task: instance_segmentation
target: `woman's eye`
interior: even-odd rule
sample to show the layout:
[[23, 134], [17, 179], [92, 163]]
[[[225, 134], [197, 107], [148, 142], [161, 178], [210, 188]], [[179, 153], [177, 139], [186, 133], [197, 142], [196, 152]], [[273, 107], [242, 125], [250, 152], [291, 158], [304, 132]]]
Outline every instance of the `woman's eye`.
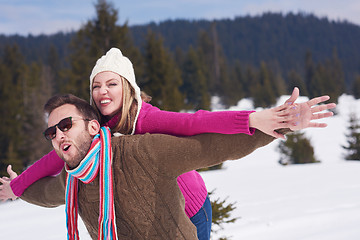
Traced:
[[99, 88], [99, 86], [95, 86], [97, 85], [93, 86], [93, 89], [98, 88]]
[[109, 86], [117, 86], [117, 83], [110, 83]]

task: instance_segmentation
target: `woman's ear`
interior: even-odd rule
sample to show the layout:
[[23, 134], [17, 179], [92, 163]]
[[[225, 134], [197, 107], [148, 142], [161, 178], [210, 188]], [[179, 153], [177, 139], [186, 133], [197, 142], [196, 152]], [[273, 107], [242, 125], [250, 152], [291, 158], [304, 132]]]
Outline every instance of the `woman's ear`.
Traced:
[[100, 129], [100, 125], [98, 121], [96, 120], [90, 120], [88, 123], [88, 130], [91, 136], [94, 136], [99, 133]]

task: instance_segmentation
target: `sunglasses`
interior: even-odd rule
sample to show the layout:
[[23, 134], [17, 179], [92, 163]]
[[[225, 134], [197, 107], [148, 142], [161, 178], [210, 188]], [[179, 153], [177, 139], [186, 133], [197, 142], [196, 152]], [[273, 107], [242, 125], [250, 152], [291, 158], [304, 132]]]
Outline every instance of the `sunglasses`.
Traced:
[[56, 127], [63, 132], [65, 132], [72, 128], [72, 121], [79, 120], [90, 121], [87, 119], [72, 119], [72, 117], [62, 119], [59, 123], [46, 129], [43, 133], [45, 138], [50, 141], [56, 137]]

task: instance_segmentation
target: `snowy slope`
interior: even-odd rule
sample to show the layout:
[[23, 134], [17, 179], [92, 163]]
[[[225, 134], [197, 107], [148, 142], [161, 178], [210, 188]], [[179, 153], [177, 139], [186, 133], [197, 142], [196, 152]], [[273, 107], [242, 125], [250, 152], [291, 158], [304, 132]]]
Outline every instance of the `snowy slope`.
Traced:
[[[309, 129], [305, 131], [314, 146], [316, 156], [322, 163], [284, 167], [278, 164], [279, 154], [276, 149], [280, 139], [256, 151], [242, 160], [227, 162], [223, 170], [201, 173], [209, 190], [216, 189], [214, 197], [228, 198], [227, 202], [236, 202], [236, 209], [232, 215], [240, 218], [233, 224], [224, 225], [225, 229], [213, 235], [213, 239], [217, 239], [222, 236], [230, 237], [234, 240], [240, 239], [253, 240], [353, 240], [360, 239], [360, 161], [346, 161], [342, 160], [343, 151], [340, 144], [345, 144], [345, 132], [350, 111], [356, 111], [360, 117], [360, 101], [356, 101], [350, 96], [345, 95], [340, 98], [337, 110], [339, 114], [325, 121], [330, 125], [325, 129]], [[61, 240], [66, 239], [66, 235], [64, 207], [49, 209], [33, 206], [22, 201], [0, 203], [0, 213], [2, 220], [0, 227], [0, 240], [7, 239], [17, 240], [30, 239], [40, 239]], [[242, 109], [251, 108], [250, 101], [244, 100], [231, 109]], [[90, 239], [82, 223], [80, 227], [81, 240], [86, 240]], [[302, 97], [301, 101], [307, 100]]]

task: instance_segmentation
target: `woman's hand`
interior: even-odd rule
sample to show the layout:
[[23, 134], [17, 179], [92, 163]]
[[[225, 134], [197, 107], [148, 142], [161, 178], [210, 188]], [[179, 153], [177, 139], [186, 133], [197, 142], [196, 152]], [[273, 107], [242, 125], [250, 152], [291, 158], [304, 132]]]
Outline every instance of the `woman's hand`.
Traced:
[[10, 185], [11, 180], [12, 180], [17, 177], [17, 175], [12, 169], [11, 165], [10, 164], [7, 168], [7, 171], [10, 177], [11, 178], [5, 177], [0, 178], [0, 183], [2, 183], [2, 185], [0, 185], [0, 199], [1, 201], [5, 201], [9, 199], [15, 200], [17, 197], [13, 192]]
[[335, 108], [336, 104], [332, 103], [323, 105], [315, 106], [314, 105], [321, 103], [330, 99], [330, 96], [323, 96], [312, 99], [304, 103], [294, 103], [299, 95], [299, 89], [295, 87], [291, 96], [283, 105], [250, 114], [249, 119], [249, 126], [257, 129], [263, 132], [276, 138], [280, 138], [285, 139], [285, 136], [275, 131], [276, 129], [285, 128], [289, 128], [294, 131], [304, 129], [310, 127], [325, 127], [328, 125], [324, 123], [319, 123], [311, 122], [311, 120], [320, 119], [332, 116], [333, 114], [332, 112], [320, 113], [319, 112], [330, 109]]
[[304, 129], [309, 127], [313, 127], [322, 128], [326, 127], [328, 125], [325, 123], [310, 122], [313, 120], [320, 119], [333, 116], [333, 112], [329, 112], [319, 113], [325, 110], [332, 109], [336, 107], [336, 103], [332, 103], [315, 106], [316, 105], [320, 103], [324, 102], [330, 99], [330, 97], [328, 96], [320, 96], [322, 97], [317, 97], [310, 100], [304, 103], [296, 104], [295, 105], [297, 111], [296, 112], [296, 119], [293, 123], [293, 126], [289, 128], [294, 131]]
[[255, 128], [263, 132], [276, 138], [280, 138], [285, 139], [285, 136], [275, 131], [277, 129], [284, 128], [288, 128], [292, 127], [294, 123], [297, 119], [295, 110], [297, 110], [293, 104], [297, 99], [299, 95], [299, 88], [295, 87], [289, 99], [285, 101], [283, 105], [276, 107], [268, 109], [263, 110], [258, 112], [254, 112], [249, 115], [249, 127]]

